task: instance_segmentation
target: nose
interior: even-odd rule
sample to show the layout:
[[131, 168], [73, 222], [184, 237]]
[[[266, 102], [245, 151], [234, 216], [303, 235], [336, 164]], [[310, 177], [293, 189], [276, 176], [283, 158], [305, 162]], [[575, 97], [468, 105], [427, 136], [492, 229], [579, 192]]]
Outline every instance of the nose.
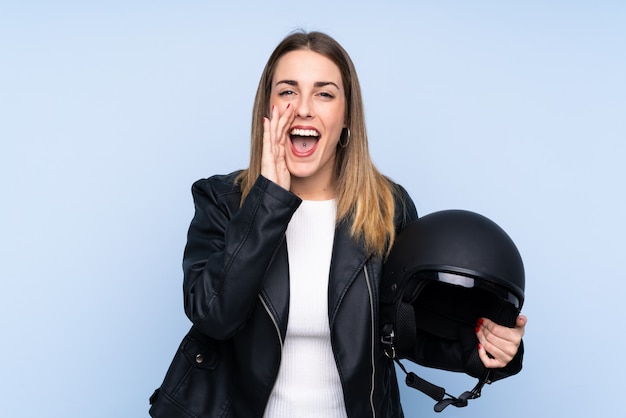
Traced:
[[295, 105], [296, 116], [303, 119], [313, 118], [314, 114], [313, 104], [310, 98], [305, 97], [301, 97]]

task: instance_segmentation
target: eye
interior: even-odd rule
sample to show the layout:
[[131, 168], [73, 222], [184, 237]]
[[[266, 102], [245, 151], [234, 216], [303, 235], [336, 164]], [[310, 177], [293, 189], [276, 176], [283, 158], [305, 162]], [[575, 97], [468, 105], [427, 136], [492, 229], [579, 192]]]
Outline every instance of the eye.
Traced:
[[326, 92], [322, 92], [318, 94], [321, 96], [321, 97], [330, 99], [334, 98], [334, 95], [330, 93]]
[[286, 90], [279, 92], [279, 96], [287, 96], [294, 95], [295, 93], [294, 91], [290, 90]]

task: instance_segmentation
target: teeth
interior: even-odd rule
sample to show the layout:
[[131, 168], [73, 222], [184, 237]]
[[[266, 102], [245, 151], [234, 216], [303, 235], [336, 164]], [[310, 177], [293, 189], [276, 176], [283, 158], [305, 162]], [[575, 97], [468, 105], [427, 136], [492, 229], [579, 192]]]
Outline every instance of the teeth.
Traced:
[[292, 135], [299, 136], [318, 137], [320, 133], [315, 130], [309, 129], [292, 129], [290, 133]]

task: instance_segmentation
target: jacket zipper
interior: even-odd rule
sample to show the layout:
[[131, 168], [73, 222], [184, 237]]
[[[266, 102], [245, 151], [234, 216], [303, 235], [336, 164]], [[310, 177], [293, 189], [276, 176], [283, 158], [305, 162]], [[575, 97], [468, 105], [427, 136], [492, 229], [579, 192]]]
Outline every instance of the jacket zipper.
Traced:
[[[271, 320], [273, 324], [277, 334], [280, 346], [280, 356], [282, 359], [283, 341], [278, 324], [277, 320], [270, 310], [267, 304], [260, 293], [258, 296], [264, 308]], [[268, 401], [271, 394], [273, 388], [270, 388], [270, 390], [265, 396], [265, 405], [264, 409], [267, 408]], [[278, 371], [278, 368], [274, 372], [274, 384], [276, 383], [276, 379]]]
[[266, 303], [262, 297], [260, 293], [258, 296], [264, 308], [268, 314], [271, 319], [277, 333], [281, 349], [281, 353], [282, 351], [283, 345], [283, 341], [277, 321], [269, 309]]
[[363, 267], [370, 300], [371, 333], [371, 355], [372, 369], [370, 397], [370, 405], [372, 413], [372, 417], [375, 418], [376, 416], [374, 405], [374, 384], [376, 371], [375, 360], [375, 349], [374, 351], [375, 343], [375, 334], [374, 301], [372, 287], [367, 269], [367, 262]]

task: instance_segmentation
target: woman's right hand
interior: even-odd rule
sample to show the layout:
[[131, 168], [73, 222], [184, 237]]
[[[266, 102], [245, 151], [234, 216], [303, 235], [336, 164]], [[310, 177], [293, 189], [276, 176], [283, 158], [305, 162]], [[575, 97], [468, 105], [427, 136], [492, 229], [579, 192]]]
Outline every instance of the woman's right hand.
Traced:
[[288, 169], [285, 154], [289, 139], [289, 130], [292, 123], [295, 118], [295, 113], [289, 103], [281, 116], [277, 106], [272, 105], [271, 110], [270, 119], [264, 117], [263, 124], [264, 128], [263, 139], [263, 145], [261, 167], [261, 174], [268, 179], [288, 190], [290, 189], [291, 174]]

